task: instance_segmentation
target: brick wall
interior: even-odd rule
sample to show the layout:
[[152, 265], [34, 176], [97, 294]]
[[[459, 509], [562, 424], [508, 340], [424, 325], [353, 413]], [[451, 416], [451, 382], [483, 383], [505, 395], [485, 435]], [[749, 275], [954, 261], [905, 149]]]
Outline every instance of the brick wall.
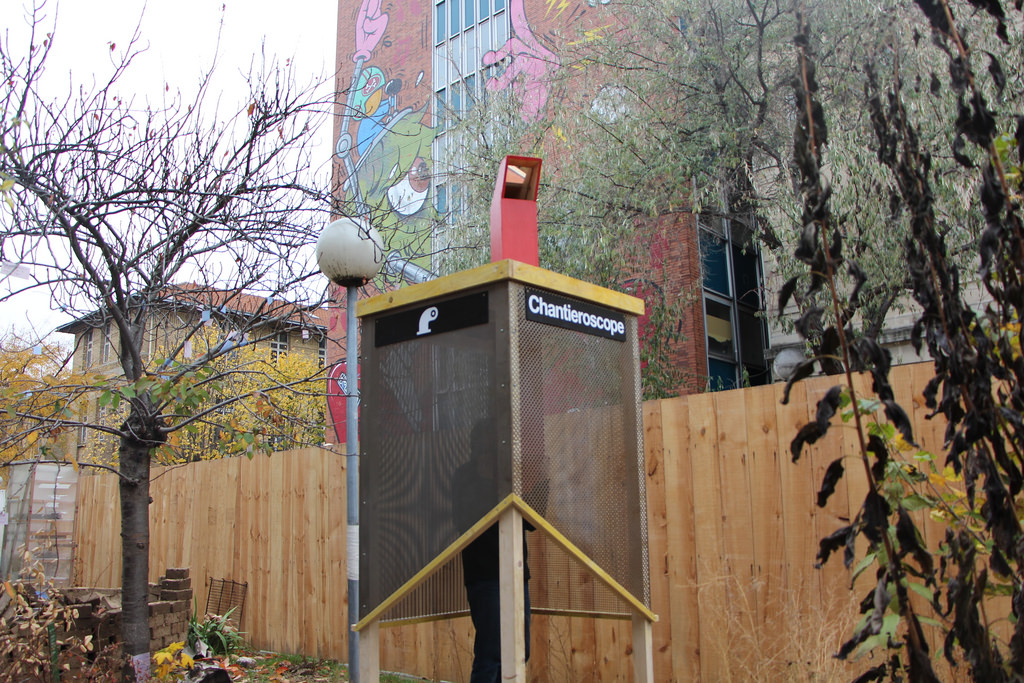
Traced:
[[[687, 211], [661, 215], [651, 225], [637, 231], [638, 238], [643, 240], [646, 253], [639, 256], [633, 280], [647, 284], [643, 296], [649, 309], [660, 300], [669, 305], [680, 304], [679, 316], [672, 331], [678, 334], [678, 339], [669, 345], [668, 362], [680, 374], [678, 386], [671, 394], [684, 395], [703, 391], [706, 386], [707, 365], [702, 296], [701, 264], [695, 215]], [[645, 331], [641, 320], [641, 344], [644, 345]]]

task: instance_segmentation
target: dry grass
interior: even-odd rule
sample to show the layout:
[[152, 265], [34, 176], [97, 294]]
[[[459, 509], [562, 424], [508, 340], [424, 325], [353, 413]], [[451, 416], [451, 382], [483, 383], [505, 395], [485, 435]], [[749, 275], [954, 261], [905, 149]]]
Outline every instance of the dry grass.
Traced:
[[[845, 585], [826, 586], [827, 580], [822, 579], [824, 599], [809, 599], [809, 595], [820, 595], [816, 586], [805, 586], [803, 591], [757, 585], [743, 586], [735, 576], [727, 575], [702, 583], [697, 589], [702, 614], [717, 615], [701, 623], [703, 680], [715, 683], [827, 683], [852, 680], [868, 669], [882, 662], [887, 653], [879, 650], [848, 661], [838, 659], [833, 655], [851, 637], [860, 618], [857, 605], [859, 597]], [[942, 635], [926, 625], [926, 631], [933, 646], [933, 666], [940, 681], [952, 683], [971, 681], [966, 665], [951, 667], [941, 655]]]

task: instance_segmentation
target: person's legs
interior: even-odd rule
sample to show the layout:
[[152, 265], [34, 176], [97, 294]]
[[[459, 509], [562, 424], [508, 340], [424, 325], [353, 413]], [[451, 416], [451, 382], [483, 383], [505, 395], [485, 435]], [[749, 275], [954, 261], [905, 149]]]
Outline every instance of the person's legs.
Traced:
[[[495, 580], [486, 580], [467, 585], [467, 595], [470, 607], [471, 619], [475, 630], [474, 657], [471, 673], [470, 683], [498, 683], [501, 678], [501, 627], [499, 581]], [[525, 656], [527, 662], [530, 657], [530, 635], [531, 607], [528, 582], [524, 586], [525, 599], [524, 604], [525, 611], [524, 620]]]
[[524, 581], [524, 609], [525, 613], [524, 618], [525, 657], [525, 661], [529, 662], [530, 656], [530, 634], [531, 608], [529, 588], [529, 581]]
[[499, 582], [495, 580], [485, 580], [472, 583], [466, 587], [472, 622], [475, 630], [474, 655], [470, 683], [496, 683], [500, 682], [501, 664], [500, 612]]

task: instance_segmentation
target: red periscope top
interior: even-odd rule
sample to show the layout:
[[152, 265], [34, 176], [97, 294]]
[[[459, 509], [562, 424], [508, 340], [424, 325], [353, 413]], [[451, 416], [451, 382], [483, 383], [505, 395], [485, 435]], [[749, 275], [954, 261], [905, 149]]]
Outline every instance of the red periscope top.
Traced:
[[491, 208], [490, 220], [491, 242], [491, 261], [495, 262], [507, 259], [511, 259], [530, 265], [539, 266], [538, 228], [537, 223], [537, 197], [542, 159], [529, 157], [507, 156], [499, 166]]

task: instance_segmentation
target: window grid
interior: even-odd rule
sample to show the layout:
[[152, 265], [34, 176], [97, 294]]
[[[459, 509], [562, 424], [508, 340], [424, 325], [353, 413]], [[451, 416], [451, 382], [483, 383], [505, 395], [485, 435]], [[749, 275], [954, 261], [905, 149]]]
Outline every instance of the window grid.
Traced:
[[708, 362], [709, 390], [736, 388], [748, 382], [753, 385], [766, 383], [769, 379], [764, 354], [766, 343], [764, 321], [756, 316], [761, 309], [761, 273], [759, 256], [751, 242], [749, 230], [740, 223], [723, 218], [702, 216], [698, 218], [703, 277], [705, 338]]
[[83, 368], [86, 369], [92, 365], [93, 359], [94, 329], [90, 329], [85, 335], [85, 344], [84, 353]]
[[113, 341], [110, 336], [110, 323], [108, 320], [104, 326], [103, 337], [101, 340], [101, 363], [106, 364], [110, 359]]
[[442, 216], [460, 213], [461, 206], [457, 189], [453, 188], [449, 178], [460, 165], [460, 160], [454, 157], [459, 145], [450, 139], [452, 134], [448, 132], [460, 115], [472, 107], [474, 103], [485, 96], [485, 86], [488, 79], [499, 74], [503, 66], [497, 64], [486, 66], [482, 63], [484, 55], [503, 46], [510, 34], [510, 21], [505, 0], [437, 0], [434, 7], [433, 26], [434, 43], [432, 76], [434, 92], [433, 112], [435, 128], [437, 132], [432, 151], [436, 169], [433, 191], [437, 213]]
[[280, 355], [288, 353], [289, 347], [289, 336], [287, 331], [276, 333], [276, 336], [270, 340], [271, 358], [276, 361]]

